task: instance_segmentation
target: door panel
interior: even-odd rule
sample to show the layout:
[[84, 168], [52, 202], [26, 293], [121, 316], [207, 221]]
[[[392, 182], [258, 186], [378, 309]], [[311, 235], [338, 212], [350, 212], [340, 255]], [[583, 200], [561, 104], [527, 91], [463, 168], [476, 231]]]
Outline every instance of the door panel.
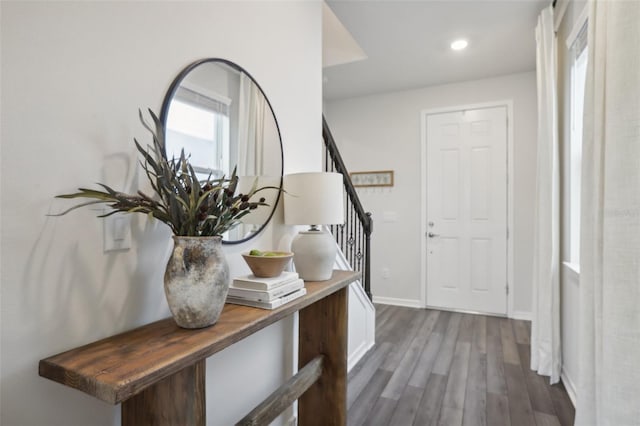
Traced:
[[442, 176], [440, 192], [442, 195], [442, 218], [449, 220], [455, 220], [458, 218], [459, 210], [459, 199], [458, 194], [447, 190], [447, 186], [459, 186], [459, 181], [458, 179], [460, 174], [459, 165], [459, 154], [458, 150], [441, 150], [442, 158]]
[[490, 157], [491, 151], [485, 147], [477, 148], [471, 150], [471, 178], [470, 183], [471, 187], [470, 192], [470, 211], [472, 220], [489, 220], [490, 186], [490, 174], [491, 166]]
[[427, 150], [427, 222], [429, 223], [427, 240], [427, 306], [501, 314], [506, 314], [507, 250], [507, 136], [506, 107], [496, 107], [439, 114], [428, 115], [426, 120]]

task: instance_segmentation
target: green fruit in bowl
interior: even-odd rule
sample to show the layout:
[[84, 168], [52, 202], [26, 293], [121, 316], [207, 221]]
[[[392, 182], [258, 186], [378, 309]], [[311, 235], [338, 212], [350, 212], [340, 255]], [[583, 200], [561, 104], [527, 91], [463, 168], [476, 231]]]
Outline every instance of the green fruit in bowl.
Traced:
[[274, 251], [276, 252], [265, 252], [264, 256], [277, 257], [290, 257], [291, 255], [291, 253], [279, 251]]
[[254, 249], [249, 252], [249, 255], [254, 256], [261, 256], [265, 255], [264, 253], [259, 250], [255, 249]]

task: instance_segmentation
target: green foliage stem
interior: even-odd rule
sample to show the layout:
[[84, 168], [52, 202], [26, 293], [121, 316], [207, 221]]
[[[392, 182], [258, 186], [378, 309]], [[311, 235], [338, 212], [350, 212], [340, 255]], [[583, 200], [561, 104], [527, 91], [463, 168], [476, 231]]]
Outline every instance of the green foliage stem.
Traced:
[[199, 180], [183, 149], [179, 158], [167, 159], [165, 152], [164, 130], [161, 121], [150, 108], [149, 113], [153, 121], [152, 125], [146, 122], [140, 110], [139, 115], [142, 124], [153, 135], [153, 144], [145, 149], [135, 138], [135, 145], [142, 158], [140, 163], [157, 197], [151, 197], [140, 191], [135, 194], [128, 194], [116, 191], [104, 184], [98, 184], [103, 190], [81, 188], [75, 193], [59, 195], [56, 198], [87, 198], [92, 200], [74, 206], [56, 215], [59, 216], [81, 207], [97, 204], [105, 204], [113, 210], [101, 216], [105, 217], [119, 212], [134, 213], [142, 213], [155, 218], [168, 225], [174, 234], [180, 236], [218, 236], [240, 224], [240, 219], [260, 206], [268, 206], [263, 197], [256, 201], [248, 201], [257, 193], [266, 189], [281, 189], [269, 186], [257, 189], [257, 181], [246, 194], [236, 193], [238, 178], [235, 167], [231, 176], [214, 179], [210, 176], [204, 181]]

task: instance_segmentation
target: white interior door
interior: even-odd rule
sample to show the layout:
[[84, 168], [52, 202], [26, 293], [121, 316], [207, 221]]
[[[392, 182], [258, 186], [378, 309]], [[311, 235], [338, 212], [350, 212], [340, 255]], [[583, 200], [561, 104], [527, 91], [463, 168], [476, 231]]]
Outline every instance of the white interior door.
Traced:
[[426, 117], [427, 197], [427, 306], [499, 314], [504, 315], [507, 311], [507, 116], [506, 107], [495, 107], [429, 115]]

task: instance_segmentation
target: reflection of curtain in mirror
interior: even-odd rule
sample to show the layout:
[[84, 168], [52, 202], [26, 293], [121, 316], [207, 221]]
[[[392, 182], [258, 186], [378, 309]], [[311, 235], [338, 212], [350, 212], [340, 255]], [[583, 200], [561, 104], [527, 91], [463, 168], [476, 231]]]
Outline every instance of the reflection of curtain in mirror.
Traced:
[[262, 175], [264, 166], [263, 161], [264, 137], [264, 120], [266, 108], [266, 101], [260, 90], [247, 75], [242, 74], [240, 81], [239, 112], [238, 145], [238, 175]]

